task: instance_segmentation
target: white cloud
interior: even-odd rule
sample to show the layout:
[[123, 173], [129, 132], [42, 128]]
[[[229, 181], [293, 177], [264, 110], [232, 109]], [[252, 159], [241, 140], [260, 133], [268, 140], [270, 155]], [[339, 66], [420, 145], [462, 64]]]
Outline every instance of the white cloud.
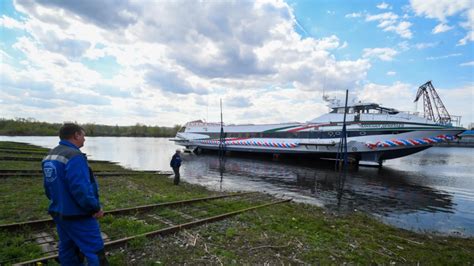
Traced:
[[[6, 62], [2, 67], [2, 74], [18, 81], [11, 88], [31, 80], [51, 82], [44, 94], [28, 87], [28, 101], [17, 95], [22, 89], [2, 90], [0, 99], [16, 98], [10, 104], [0, 106], [0, 112], [7, 117], [37, 115], [37, 119], [55, 122], [74, 119], [79, 121], [112, 124], [156, 123], [164, 125], [172, 125], [203, 117], [202, 101], [195, 100], [205, 94], [210, 107], [209, 113], [219, 114], [217, 107], [219, 97], [228, 100], [229, 106], [245, 106], [252, 112], [264, 115], [250, 119], [241, 116], [242, 112], [229, 113], [228, 119], [233, 122], [278, 121], [300, 118], [311, 119], [318, 114], [308, 114], [307, 110], [323, 110], [324, 106], [318, 100], [323, 87], [327, 90], [353, 88], [366, 78], [370, 63], [368, 59], [338, 60], [330, 51], [347, 47], [347, 43], [335, 35], [318, 38], [302, 38], [294, 29], [297, 23], [291, 7], [279, 0], [258, 2], [196, 2], [172, 1], [156, 3], [126, 2], [66, 2], [46, 1], [34, 2], [18, 0], [14, 7], [23, 14], [23, 21], [2, 17], [2, 25], [27, 31], [26, 35], [19, 38], [13, 47], [24, 55], [24, 67]], [[287, 111], [290, 104], [306, 107]], [[108, 76], [103, 74], [112, 68], [117, 70]], [[63, 106], [68, 106], [68, 112], [59, 112]], [[94, 70], [96, 66], [102, 66], [104, 70]], [[97, 106], [90, 106], [91, 98]], [[278, 88], [270, 91], [270, 86]]]
[[393, 21], [393, 23], [400, 17], [392, 12], [385, 12], [387, 13], [383, 13], [375, 15], [367, 15], [366, 20], [367, 21], [388, 21]]
[[474, 30], [469, 32], [468, 32], [466, 36], [460, 40], [459, 39], [458, 45], [466, 45], [468, 41], [469, 42], [473, 42], [474, 40]]
[[473, 42], [474, 40], [474, 4], [466, 13], [467, 21], [464, 22], [460, 24], [461, 26], [467, 30], [467, 34], [466, 35], [463, 39], [459, 40], [458, 45], [466, 45], [468, 41]]
[[461, 121], [464, 126], [466, 126], [474, 121], [474, 105], [472, 104], [474, 101], [474, 85], [471, 81], [471, 83], [466, 85], [455, 88], [445, 89], [447, 88], [440, 88], [436, 87], [437, 92], [442, 100], [450, 115], [455, 116], [461, 116]]
[[446, 22], [448, 17], [454, 15], [467, 9], [472, 7], [472, 0], [458, 0], [454, 1], [450, 0], [410, 0], [411, 7], [417, 15], [437, 19], [442, 22]]
[[394, 58], [398, 53], [397, 51], [391, 48], [367, 48], [363, 50], [363, 57], [366, 58], [377, 58], [383, 61], [392, 61]]
[[461, 63], [460, 66], [474, 66], [474, 61], [468, 61], [470, 62]]
[[436, 46], [440, 43], [433, 42], [429, 42], [431, 43], [418, 43], [414, 45], [415, 48], [419, 50], [422, 50], [427, 48], [431, 48]]
[[432, 56], [425, 58], [428, 60], [437, 60], [444, 59], [452, 57], [458, 57], [462, 55], [461, 53], [451, 53], [453, 54], [449, 54], [440, 56]]
[[389, 71], [386, 73], [388, 76], [392, 76], [396, 75], [396, 72], [395, 71]]
[[436, 34], [448, 31], [452, 29], [453, 29], [453, 27], [448, 25], [444, 23], [442, 23], [438, 24], [434, 29], [433, 27], [432, 33], [435, 34]]
[[0, 17], [0, 27], [2, 27], [12, 29], [24, 29], [25, 27], [24, 23], [21, 22], [10, 17], [3, 15], [4, 16]]
[[469, 42], [474, 41], [474, 24], [474, 5], [472, 0], [458, 0], [454, 1], [450, 0], [410, 0], [411, 7], [418, 16], [422, 16], [440, 21], [441, 23], [436, 26], [432, 31], [434, 34], [450, 30], [449, 26], [446, 25], [449, 17], [459, 14], [461, 14], [466, 17], [466, 21], [460, 24], [462, 27], [466, 29], [467, 32], [464, 38], [459, 40], [458, 45], [465, 45]]
[[346, 14], [345, 17], [348, 18], [358, 18], [362, 16], [362, 13], [358, 13], [352, 12], [354, 13]]
[[398, 45], [400, 51], [405, 51], [409, 50], [411, 46], [409, 42], [407, 41], [401, 41], [403, 42], [399, 42]]
[[376, 26], [383, 29], [383, 31], [390, 31], [394, 32], [400, 36], [400, 37], [408, 39], [412, 38], [412, 33], [410, 29], [412, 23], [405, 21], [399, 21], [399, 16], [391, 12], [380, 13], [382, 14], [372, 15], [367, 15], [365, 20], [369, 22], [372, 21], [377, 21], [380, 23]]
[[473, 5], [464, 13], [464, 17], [466, 17], [466, 21], [460, 23], [461, 26], [468, 30], [470, 30], [472, 31], [474, 27], [474, 5]]
[[385, 106], [397, 109], [403, 111], [413, 111], [413, 100], [415, 97], [416, 89], [417, 88], [409, 84], [398, 81], [390, 85], [386, 85], [371, 83], [366, 84], [361, 88], [356, 91], [356, 95], [359, 100], [363, 102], [373, 102], [381, 104]]
[[[358, 99], [365, 102], [374, 102], [379, 103], [385, 106], [395, 108], [401, 111], [409, 111], [414, 112], [416, 111], [423, 112], [423, 106], [420, 102], [418, 105], [414, 105], [413, 102], [419, 85], [414, 85], [397, 81], [391, 85], [384, 85], [373, 83], [366, 84], [355, 92]], [[470, 84], [456, 88], [449, 89], [439, 88], [434, 84], [439, 95], [450, 115], [462, 116], [461, 122], [466, 125], [473, 121], [474, 117], [474, 112], [472, 103], [474, 100], [474, 84]]]
[[345, 45], [347, 46], [347, 42], [342, 45], [340, 45], [340, 41], [338, 37], [334, 35], [332, 35], [328, 37], [325, 37], [316, 41], [315, 44], [319, 49], [324, 50], [329, 50], [333, 49], [340, 48]]
[[249, 97], [237, 95], [238, 96], [230, 96], [225, 99], [226, 106], [234, 107], [239, 108], [247, 108], [253, 105]]
[[390, 25], [384, 28], [384, 31], [393, 31], [395, 32], [403, 38], [411, 39], [412, 37], [412, 33], [410, 29], [410, 28], [412, 25], [412, 23], [406, 21], [402, 21], [396, 25]]
[[13, 57], [9, 55], [9, 54], [4, 51], [0, 49], [0, 53], [2, 62], [5, 62], [7, 60], [12, 60], [13, 58]]
[[390, 5], [384, 2], [381, 3], [376, 6], [376, 7], [380, 9], [390, 9], [391, 7]]

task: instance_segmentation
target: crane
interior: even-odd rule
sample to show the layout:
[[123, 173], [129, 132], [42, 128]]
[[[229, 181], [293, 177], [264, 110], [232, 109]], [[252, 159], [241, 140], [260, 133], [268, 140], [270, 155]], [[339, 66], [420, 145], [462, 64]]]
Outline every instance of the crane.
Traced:
[[441, 99], [437, 93], [431, 81], [429, 81], [424, 84], [420, 86], [417, 92], [416, 98], [415, 98], [414, 102], [418, 102], [419, 99], [422, 95], [423, 97], [424, 117], [435, 122], [439, 124], [450, 124], [452, 121], [451, 117], [448, 112]]

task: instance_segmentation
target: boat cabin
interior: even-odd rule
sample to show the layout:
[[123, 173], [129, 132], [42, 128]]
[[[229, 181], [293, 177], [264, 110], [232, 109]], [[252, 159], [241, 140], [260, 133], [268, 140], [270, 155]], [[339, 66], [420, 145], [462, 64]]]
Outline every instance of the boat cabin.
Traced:
[[[383, 107], [377, 104], [373, 103], [369, 103], [365, 104], [360, 103], [350, 106], [347, 107], [347, 114], [396, 114], [400, 113], [396, 109]], [[344, 114], [344, 106], [336, 106], [338, 107], [333, 107], [330, 113]]]

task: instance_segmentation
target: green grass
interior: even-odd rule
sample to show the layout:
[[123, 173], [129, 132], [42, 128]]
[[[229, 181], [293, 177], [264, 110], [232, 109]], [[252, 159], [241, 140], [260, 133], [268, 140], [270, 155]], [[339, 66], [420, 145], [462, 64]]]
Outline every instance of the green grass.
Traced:
[[289, 203], [242, 214], [230, 219], [200, 227], [168, 237], [150, 240], [144, 248], [120, 254], [113, 252], [111, 258], [119, 265], [134, 259], [137, 264], [150, 265], [158, 261], [166, 265], [173, 264], [194, 264], [198, 263], [213, 264], [267, 264], [271, 265], [284, 264], [342, 264], [348, 262], [352, 264], [406, 264], [447, 265], [472, 264], [474, 260], [474, 240], [470, 239], [424, 235], [397, 229], [383, 224], [363, 214], [357, 214], [346, 216], [334, 216], [326, 213], [322, 210], [303, 204]]
[[35, 153], [23, 154], [10, 153], [6, 151], [1, 151], [0, 149], [0, 157], [7, 157], [24, 158], [37, 158], [39, 162], [40, 161], [41, 161], [47, 153], [46, 152], [43, 154], [39, 153]]
[[46, 212], [48, 204], [48, 201], [44, 194], [42, 178], [34, 177], [31, 178], [25, 177], [5, 178], [0, 181], [2, 185], [0, 187], [0, 224], [16, 222], [27, 220], [32, 220], [48, 217]]
[[[328, 213], [323, 209], [309, 205], [293, 203], [285, 203], [241, 214], [232, 218], [188, 230], [172, 235], [150, 239], [140, 238], [129, 243], [126, 248], [111, 251], [109, 258], [112, 265], [134, 264], [138, 265], [175, 264], [267, 264], [271, 265], [282, 264], [419, 264], [435, 265], [456, 264], [474, 264], [474, 238], [466, 238], [446, 237], [415, 233], [385, 225], [366, 215], [359, 213], [343, 216], [339, 216]], [[138, 175], [111, 177], [99, 177], [101, 200], [105, 210], [148, 204], [211, 196], [217, 194], [200, 186], [182, 183], [178, 186], [174, 186], [171, 179], [163, 176], [145, 173]], [[30, 178], [5, 178], [0, 180], [0, 224], [47, 217], [46, 210], [48, 203], [44, 195], [41, 176]], [[100, 221], [102, 230], [111, 237], [129, 236], [163, 228], [165, 225], [146, 220], [137, 220], [130, 216], [110, 216], [105, 217]], [[33, 258], [38, 256], [39, 250], [35, 245], [23, 244], [28, 235], [0, 231], [0, 261], [16, 258]], [[248, 207], [260, 203], [225, 199], [221, 199], [210, 202], [202, 202], [194, 205], [209, 210], [195, 213], [197, 215], [210, 216]], [[39, 162], [0, 162], [0, 169], [40, 169]], [[95, 171], [104, 170], [125, 171], [120, 166], [108, 163], [95, 163], [91, 165]], [[177, 217], [175, 211], [170, 208], [160, 208], [152, 213], [165, 217]], [[192, 211], [184, 207], [182, 212]], [[178, 217], [174, 221], [186, 221]], [[0, 142], [0, 147], [7, 144]], [[263, 200], [271, 198], [267, 195]]]
[[41, 161], [1, 161], [0, 159], [0, 169], [11, 170], [22, 170], [26, 169], [41, 170]]
[[108, 215], [101, 219], [101, 230], [107, 233], [109, 237], [115, 239], [122, 238], [128, 236], [141, 234], [155, 230], [159, 229], [161, 226], [147, 224], [140, 220], [133, 219], [130, 217], [116, 217], [112, 215]]
[[0, 148], [4, 149], [23, 150], [42, 151], [47, 151], [48, 149], [38, 146], [30, 144], [18, 142], [6, 141], [1, 141], [0, 144]]
[[36, 245], [32, 243], [24, 243], [30, 237], [26, 234], [19, 234], [13, 235], [10, 233], [0, 231], [0, 265], [4, 265], [12, 263], [17, 258], [24, 258], [22, 257], [32, 258], [41, 256], [41, 249]]

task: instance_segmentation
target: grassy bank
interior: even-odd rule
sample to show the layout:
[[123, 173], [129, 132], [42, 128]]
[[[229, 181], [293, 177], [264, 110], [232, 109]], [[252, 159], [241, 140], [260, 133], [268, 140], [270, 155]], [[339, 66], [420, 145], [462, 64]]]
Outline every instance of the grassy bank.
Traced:
[[[142, 265], [161, 263], [166, 264], [283, 264], [341, 264], [345, 262], [356, 264], [388, 264], [394, 262], [400, 264], [470, 264], [474, 263], [474, 238], [467, 239], [419, 234], [385, 225], [366, 215], [360, 213], [340, 216], [327, 212], [323, 209], [306, 204], [286, 203], [245, 213], [226, 220], [198, 227], [169, 236], [132, 242], [126, 248], [112, 251], [108, 256], [113, 265], [122, 265], [127, 263]], [[99, 182], [102, 202], [106, 210], [144, 204], [179, 200], [218, 194], [200, 186], [183, 183], [176, 187], [168, 177], [143, 173], [139, 175], [114, 177], [99, 177]], [[46, 210], [48, 203], [43, 193], [41, 177], [2, 178], [0, 189], [0, 224], [47, 217]], [[17, 256], [36, 257], [39, 253], [36, 246], [28, 246], [21, 249], [16, 248], [27, 236], [15, 235], [5, 232], [0, 232], [0, 261]], [[116, 231], [128, 235], [157, 229], [126, 218], [108, 216], [101, 220], [101, 227], [110, 231]], [[0, 169], [40, 169], [39, 162], [21, 161], [0, 161]], [[27, 145], [0, 141], [0, 149], [31, 149], [42, 152], [47, 150]], [[95, 171], [104, 170], [126, 170], [114, 164], [104, 163], [95, 163], [92, 167]], [[235, 206], [222, 201], [221, 205], [230, 210], [243, 206]]]

